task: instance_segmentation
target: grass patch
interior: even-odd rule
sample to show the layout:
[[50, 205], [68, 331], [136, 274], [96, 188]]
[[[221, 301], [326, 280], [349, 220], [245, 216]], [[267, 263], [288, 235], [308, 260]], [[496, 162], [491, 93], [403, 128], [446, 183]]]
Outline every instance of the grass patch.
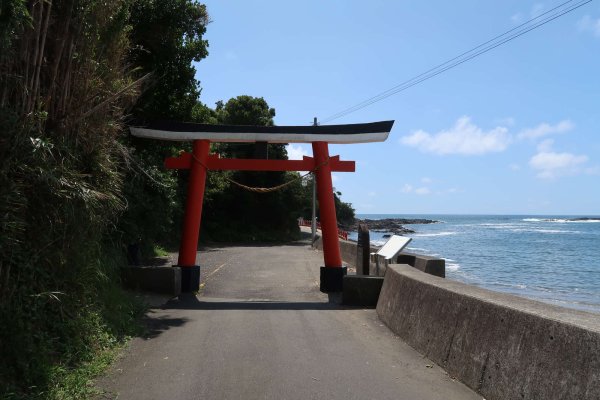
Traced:
[[30, 295], [23, 290], [0, 305], [0, 320], [4, 321], [0, 327], [0, 343], [2, 350], [0, 369], [0, 399], [13, 400], [29, 399], [38, 400], [70, 400], [90, 398], [98, 392], [93, 385], [93, 379], [100, 375], [113, 361], [130, 338], [144, 333], [141, 319], [147, 307], [137, 298], [121, 289], [115, 268], [118, 263], [114, 253], [106, 252], [98, 264], [104, 270], [93, 277], [88, 276], [89, 281], [83, 285], [84, 293], [79, 293], [67, 289], [43, 295]]
[[[62, 354], [55, 354], [60, 358], [54, 361], [44, 353], [39, 357], [34, 368], [40, 382], [30, 381], [28, 387], [23, 387], [14, 382], [0, 394], [0, 399], [11, 400], [70, 400], [90, 398], [100, 393], [92, 381], [102, 374], [116, 359], [131, 337], [141, 334], [143, 330], [140, 318], [147, 308], [139, 300], [115, 287], [111, 293], [103, 298], [108, 301], [105, 309], [82, 313], [79, 317], [69, 322], [66, 329], [74, 332], [77, 336], [65, 339], [62, 348]], [[43, 343], [48, 346], [59, 347], [52, 343]]]
[[128, 338], [125, 338], [116, 342], [112, 345], [100, 351], [88, 362], [84, 363], [78, 367], [70, 369], [62, 367], [55, 367], [51, 374], [51, 385], [47, 394], [41, 398], [60, 400], [83, 399], [89, 398], [102, 393], [95, 386], [93, 380], [98, 377], [115, 361], [127, 342]]
[[153, 248], [153, 255], [156, 257], [165, 257], [170, 255], [170, 253], [163, 247], [159, 245], [155, 245]]

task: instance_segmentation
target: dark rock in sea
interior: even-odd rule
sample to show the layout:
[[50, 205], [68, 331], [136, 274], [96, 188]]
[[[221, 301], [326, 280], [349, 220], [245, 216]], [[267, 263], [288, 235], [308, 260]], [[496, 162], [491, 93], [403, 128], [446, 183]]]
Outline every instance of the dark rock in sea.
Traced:
[[440, 221], [425, 219], [415, 219], [393, 218], [388, 218], [379, 220], [365, 219], [363, 220], [359, 219], [355, 219], [354, 223], [346, 224], [340, 224], [340, 228], [349, 231], [356, 231], [359, 223], [363, 223], [367, 225], [370, 230], [376, 232], [387, 232], [397, 234], [415, 233], [414, 230], [404, 227], [403, 224], [425, 224], [436, 223]]
[[579, 221], [593, 221], [600, 220], [600, 217], [578, 217], [576, 218], [570, 218], [566, 220], [569, 221], [576, 222]]

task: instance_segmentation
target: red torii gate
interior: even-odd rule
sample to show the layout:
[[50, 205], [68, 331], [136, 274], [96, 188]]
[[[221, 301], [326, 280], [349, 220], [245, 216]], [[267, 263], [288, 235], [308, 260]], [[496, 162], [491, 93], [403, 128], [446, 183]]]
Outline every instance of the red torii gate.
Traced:
[[[182, 292], [191, 292], [199, 290], [200, 268], [196, 263], [196, 257], [201, 221], [202, 207], [207, 171], [212, 170], [287, 171], [315, 171], [320, 212], [321, 227], [323, 239], [324, 266], [320, 271], [320, 290], [326, 292], [340, 291], [346, 270], [342, 263], [339, 244], [331, 172], [355, 172], [355, 161], [340, 161], [338, 156], [329, 157], [328, 144], [378, 142], [386, 140], [395, 121], [383, 121], [374, 123], [318, 126], [245, 126], [217, 125], [171, 122], [157, 122], [129, 127], [131, 132], [135, 136], [162, 140], [193, 141], [193, 153], [183, 153], [178, 157], [172, 157], [165, 160], [166, 169], [190, 169], [184, 221], [178, 263], [182, 271]], [[301, 160], [236, 159], [224, 159], [210, 153], [210, 142], [312, 143], [313, 157], [305, 157]]]

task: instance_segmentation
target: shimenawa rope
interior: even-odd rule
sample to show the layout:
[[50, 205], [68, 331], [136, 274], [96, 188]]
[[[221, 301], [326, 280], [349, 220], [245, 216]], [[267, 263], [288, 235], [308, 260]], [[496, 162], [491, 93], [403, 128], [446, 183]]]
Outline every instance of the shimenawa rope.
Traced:
[[[229, 182], [241, 188], [252, 192], [259, 193], [268, 193], [276, 191], [281, 189], [299, 180], [303, 179], [309, 175], [314, 173], [323, 166], [329, 163], [329, 157], [327, 157], [325, 161], [318, 165], [311, 171], [303, 175], [297, 177], [291, 180], [284, 183], [271, 188], [255, 187], [251, 187], [235, 181], [227, 177], [224, 178]], [[193, 160], [197, 162], [208, 171], [210, 170], [207, 166], [192, 153]]]

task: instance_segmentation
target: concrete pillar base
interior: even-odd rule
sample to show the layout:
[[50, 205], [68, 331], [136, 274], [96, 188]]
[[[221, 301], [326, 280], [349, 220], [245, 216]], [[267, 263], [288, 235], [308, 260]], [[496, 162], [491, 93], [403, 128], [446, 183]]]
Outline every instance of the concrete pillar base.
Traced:
[[347, 267], [320, 267], [320, 291], [325, 293], [336, 292], [341, 292], [343, 289], [343, 278], [347, 273]]
[[181, 266], [181, 293], [187, 293], [196, 292], [199, 290], [200, 282], [200, 266], [196, 265], [192, 266]]

